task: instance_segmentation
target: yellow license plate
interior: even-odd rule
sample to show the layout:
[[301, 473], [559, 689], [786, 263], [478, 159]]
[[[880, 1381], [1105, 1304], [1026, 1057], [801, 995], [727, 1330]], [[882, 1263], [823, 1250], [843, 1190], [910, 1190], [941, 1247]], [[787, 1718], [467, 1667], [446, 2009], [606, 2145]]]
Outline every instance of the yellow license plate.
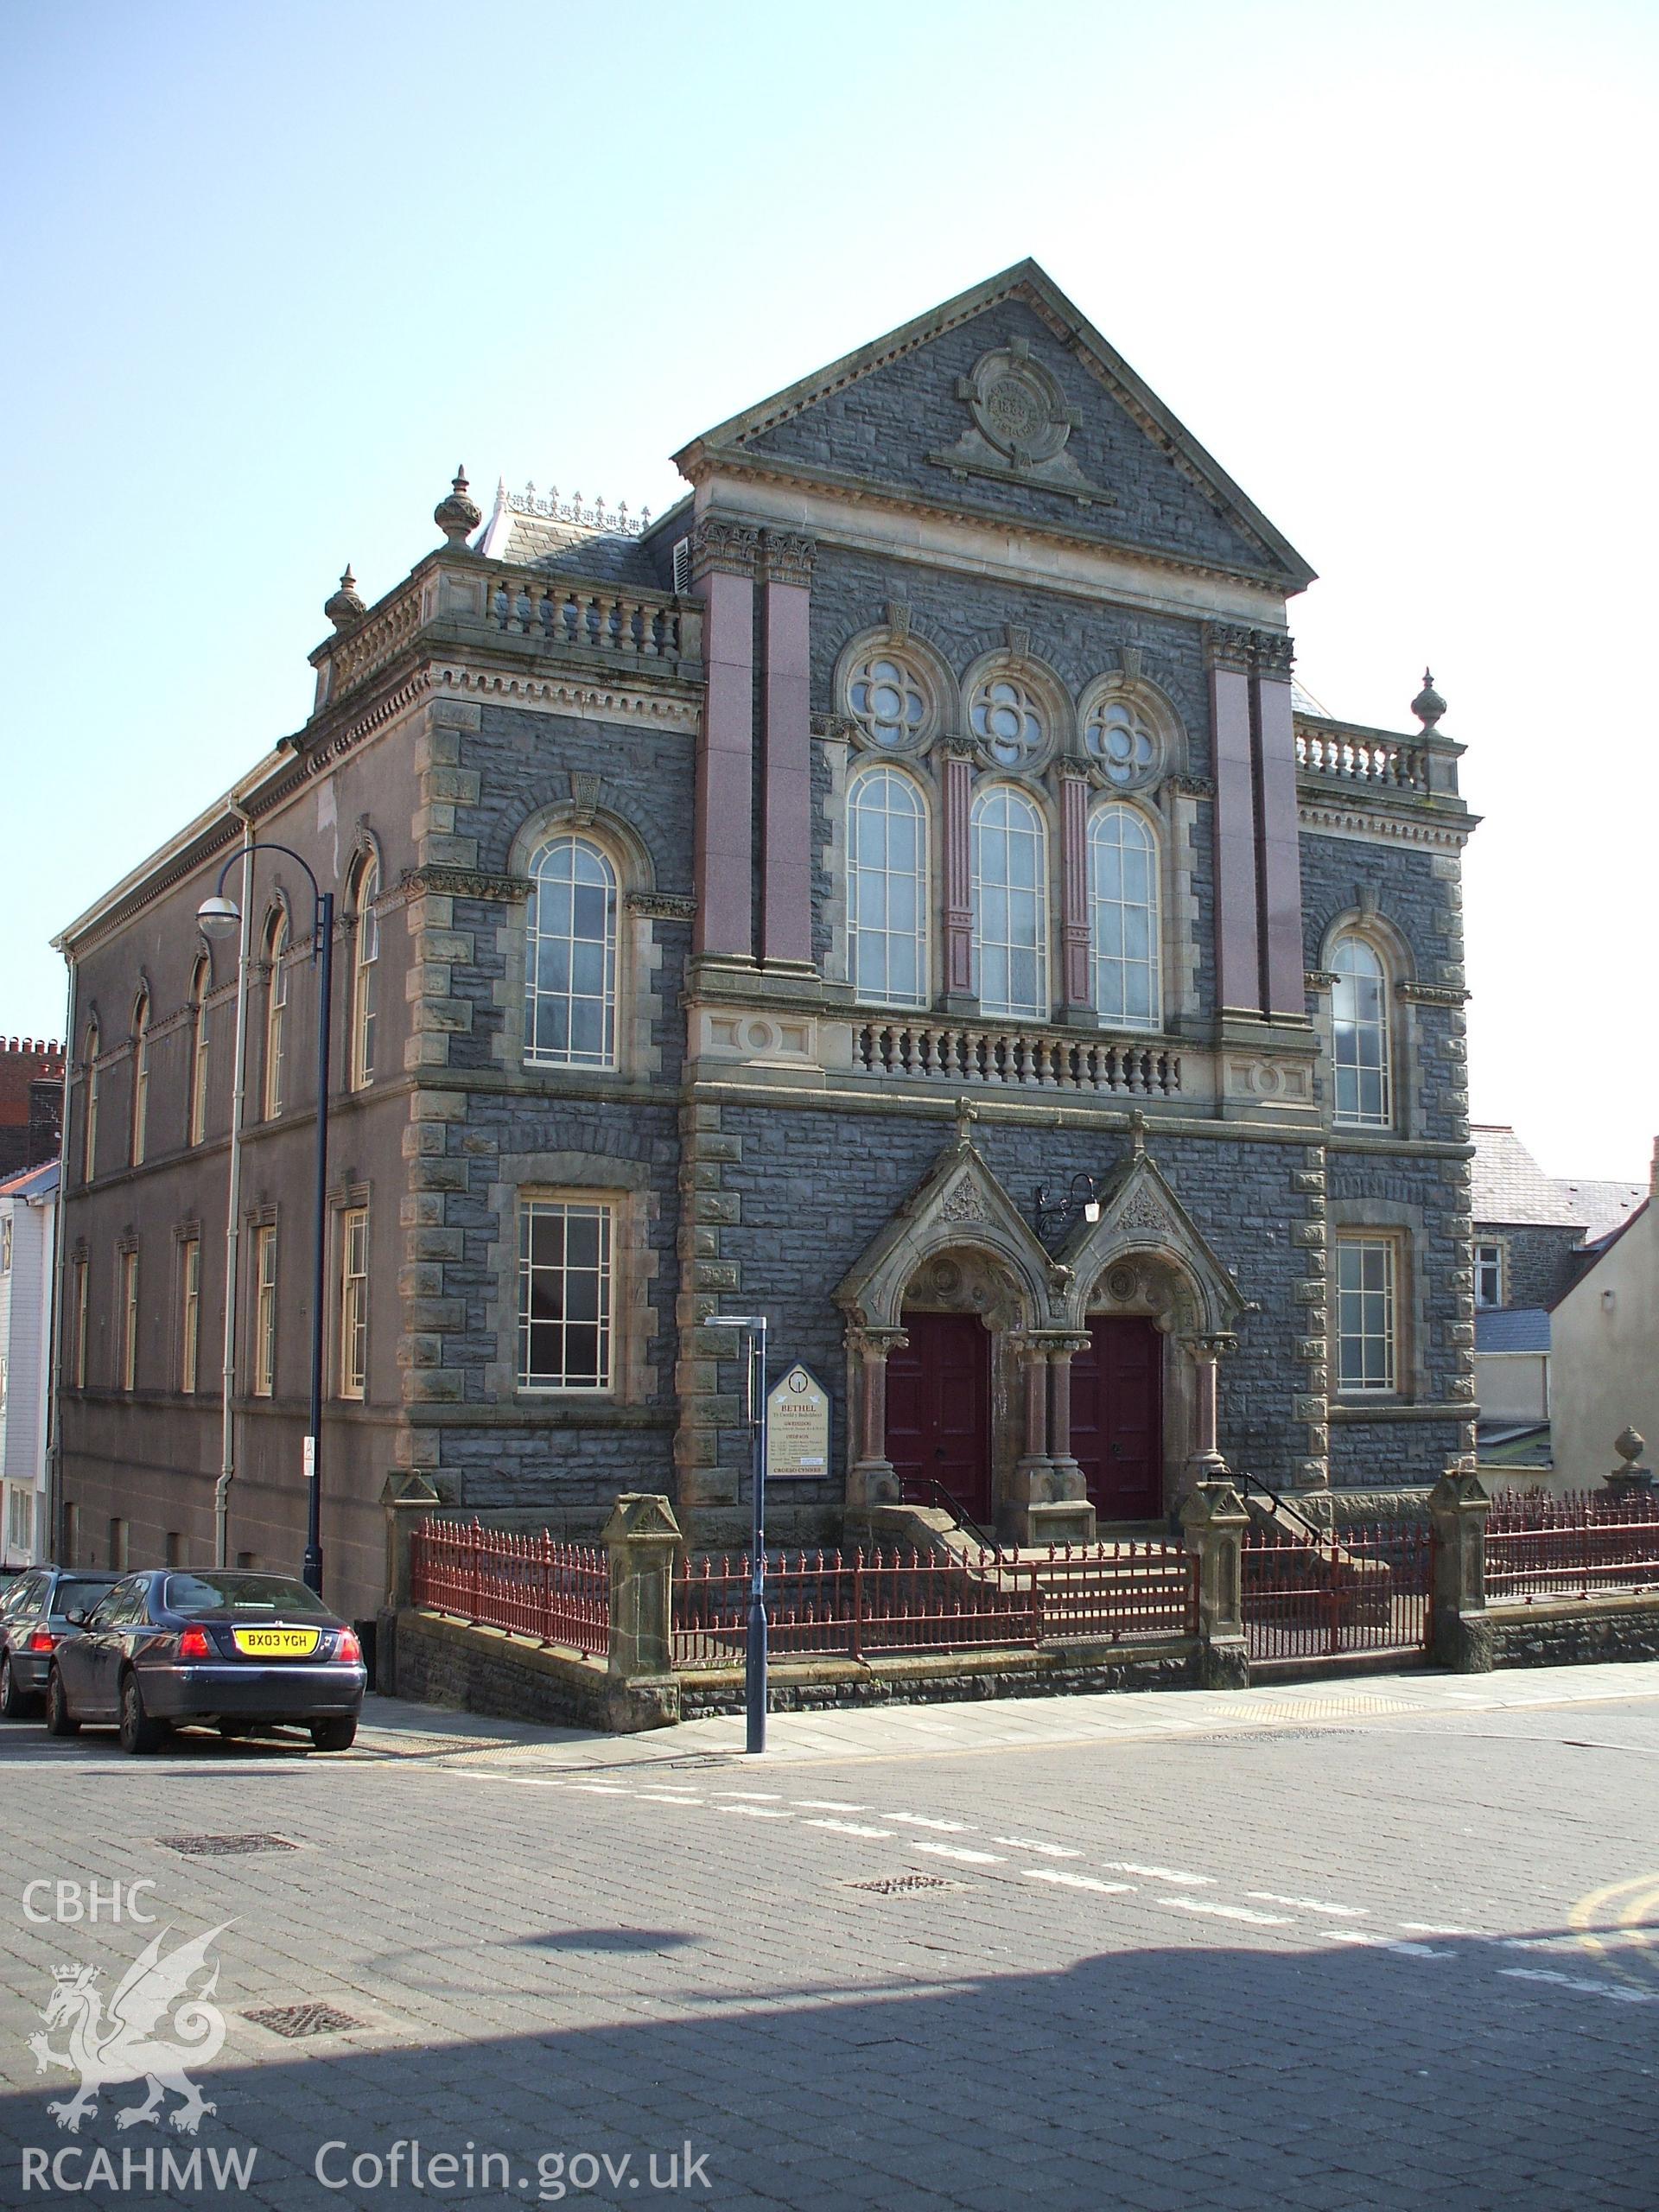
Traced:
[[319, 1631], [272, 1627], [235, 1628], [232, 1633], [237, 1649], [245, 1656], [293, 1658], [308, 1656], [316, 1649], [320, 1638]]

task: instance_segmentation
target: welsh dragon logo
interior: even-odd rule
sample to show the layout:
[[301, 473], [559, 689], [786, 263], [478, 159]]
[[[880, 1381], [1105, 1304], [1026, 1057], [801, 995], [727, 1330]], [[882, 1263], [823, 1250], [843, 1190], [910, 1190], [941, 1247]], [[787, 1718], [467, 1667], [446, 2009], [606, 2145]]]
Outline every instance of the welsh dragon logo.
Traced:
[[[107, 2017], [97, 1983], [98, 1967], [65, 1965], [54, 1969], [54, 1986], [41, 2016], [48, 2030], [67, 2024], [67, 2049], [55, 2050], [41, 2031], [28, 2038], [40, 2073], [54, 2064], [81, 2077], [75, 2096], [50, 2102], [47, 2109], [60, 2127], [74, 2134], [104, 2090], [144, 2082], [147, 2098], [117, 2112], [117, 2126], [124, 2131], [143, 2122], [156, 2125], [168, 2093], [181, 2101], [168, 2116], [174, 2128], [194, 2136], [203, 2116], [214, 2111], [184, 2069], [210, 2063], [224, 2044], [224, 2015], [212, 2002], [219, 1970], [207, 1955], [229, 1921], [162, 1955], [162, 1946], [172, 1929], [162, 1928], [130, 1968], [111, 1997]], [[154, 2032], [166, 2024], [175, 2041]], [[191, 1983], [205, 1975], [194, 1994]]]

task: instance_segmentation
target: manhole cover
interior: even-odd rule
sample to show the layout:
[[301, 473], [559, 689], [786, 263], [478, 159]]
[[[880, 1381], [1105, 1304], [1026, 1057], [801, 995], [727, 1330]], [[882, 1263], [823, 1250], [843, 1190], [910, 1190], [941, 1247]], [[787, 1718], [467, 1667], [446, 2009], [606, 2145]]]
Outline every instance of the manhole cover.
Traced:
[[288, 2039], [298, 2039], [356, 2030], [362, 2024], [332, 2005], [320, 2002], [302, 2002], [285, 2005], [264, 2007], [249, 2011], [245, 2017]]
[[291, 1840], [271, 1832], [223, 1835], [188, 1835], [165, 1837], [157, 1840], [160, 1845], [184, 1855], [202, 1857], [238, 1856], [265, 1852], [288, 1851], [298, 1848]]
[[844, 1885], [852, 1890], [887, 1896], [903, 1895], [925, 1891], [959, 1891], [968, 1886], [963, 1883], [932, 1875], [917, 1873], [849, 1883]]

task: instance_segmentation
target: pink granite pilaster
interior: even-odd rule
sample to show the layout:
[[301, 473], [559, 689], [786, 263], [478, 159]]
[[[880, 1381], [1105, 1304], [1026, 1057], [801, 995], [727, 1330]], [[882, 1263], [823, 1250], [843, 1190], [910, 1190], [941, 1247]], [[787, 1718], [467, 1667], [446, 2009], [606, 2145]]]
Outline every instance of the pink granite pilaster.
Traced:
[[1216, 795], [1214, 810], [1217, 1001], [1220, 1011], [1260, 1012], [1262, 993], [1259, 948], [1255, 787], [1249, 687], [1249, 634], [1217, 625], [1208, 633], [1212, 743]]
[[697, 767], [696, 827], [698, 909], [694, 940], [697, 953], [746, 958], [753, 957], [753, 779], [754, 550], [759, 533], [741, 525], [706, 521], [698, 527], [696, 557], [701, 572], [696, 588], [704, 605], [705, 702]]
[[1264, 987], [1263, 1009], [1270, 1015], [1303, 1018], [1306, 1011], [1301, 893], [1289, 639], [1280, 634], [1257, 632], [1252, 685], [1256, 752], [1259, 890], [1261, 925], [1260, 968]]
[[809, 683], [811, 542], [806, 538], [766, 533], [762, 630], [765, 657], [763, 704], [764, 753], [763, 868], [761, 919], [763, 963], [810, 964], [812, 862]]
[[973, 993], [970, 829], [970, 756], [967, 750], [945, 747], [943, 758], [943, 817], [942, 828], [944, 890], [943, 915], [944, 989], [946, 1005], [970, 1000]]
[[1064, 1017], [1093, 1016], [1094, 1008], [1090, 972], [1090, 923], [1087, 874], [1087, 820], [1089, 786], [1084, 778], [1062, 771], [1061, 791], [1062, 999]]

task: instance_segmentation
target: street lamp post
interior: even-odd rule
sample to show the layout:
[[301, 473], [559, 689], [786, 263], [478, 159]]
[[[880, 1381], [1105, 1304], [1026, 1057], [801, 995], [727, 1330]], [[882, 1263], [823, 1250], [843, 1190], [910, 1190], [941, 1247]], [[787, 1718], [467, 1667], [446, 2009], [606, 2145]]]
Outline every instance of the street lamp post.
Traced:
[[223, 894], [229, 870], [261, 851], [283, 854], [302, 870], [314, 893], [313, 957], [318, 966], [317, 1090], [309, 1421], [304, 1448], [304, 1470], [308, 1488], [308, 1534], [302, 1568], [304, 1583], [321, 1597], [322, 1587], [322, 1554], [321, 1528], [321, 1425], [327, 1255], [327, 1141], [332, 1013], [332, 949], [334, 904], [333, 893], [322, 891], [314, 871], [300, 855], [286, 846], [262, 842], [247, 844], [224, 864], [213, 895], [200, 905], [198, 918], [205, 934], [226, 938], [240, 929], [242, 916], [235, 903]]
[[757, 1754], [765, 1752], [768, 1699], [768, 1624], [766, 1604], [765, 1484], [768, 1455], [767, 1316], [711, 1316], [705, 1326], [738, 1329], [745, 1333], [747, 1364], [749, 1414], [753, 1442], [750, 1592], [746, 1653], [746, 1753]]

